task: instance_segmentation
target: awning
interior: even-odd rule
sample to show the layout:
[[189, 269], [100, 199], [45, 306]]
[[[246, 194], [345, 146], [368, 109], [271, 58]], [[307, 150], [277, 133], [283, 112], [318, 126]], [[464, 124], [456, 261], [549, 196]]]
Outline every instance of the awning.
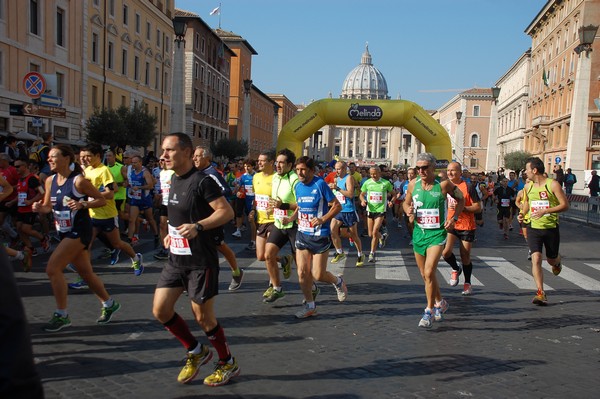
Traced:
[[24, 131], [21, 131], [16, 134], [13, 136], [19, 140], [27, 140], [34, 141], [38, 139], [39, 137], [28, 132]]

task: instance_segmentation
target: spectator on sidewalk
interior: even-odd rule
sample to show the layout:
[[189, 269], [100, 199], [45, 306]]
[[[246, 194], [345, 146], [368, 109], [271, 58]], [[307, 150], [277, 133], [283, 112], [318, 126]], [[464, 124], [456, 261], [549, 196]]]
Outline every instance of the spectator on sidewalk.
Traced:
[[573, 186], [577, 183], [577, 179], [576, 175], [572, 173], [572, 169], [571, 168], [567, 168], [567, 172], [564, 177], [564, 185], [566, 193], [567, 194], [572, 194]]
[[[593, 197], [597, 197], [599, 196], [600, 188], [600, 177], [598, 177], [596, 170], [592, 170], [591, 174], [591, 178], [588, 184], [588, 187], [590, 191], [590, 196]], [[597, 212], [597, 208], [598, 208], [596, 204], [592, 204], [592, 212]]]

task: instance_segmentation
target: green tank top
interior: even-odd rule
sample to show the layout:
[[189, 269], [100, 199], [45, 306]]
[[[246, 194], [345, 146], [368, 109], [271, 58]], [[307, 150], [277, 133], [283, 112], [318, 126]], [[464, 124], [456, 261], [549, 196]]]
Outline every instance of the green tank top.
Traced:
[[[272, 181], [272, 193], [271, 197], [276, 199], [278, 198], [284, 203], [296, 203], [294, 188], [298, 182], [298, 176], [294, 171], [290, 171], [286, 175], [282, 176], [275, 174]], [[281, 220], [285, 216], [289, 217], [293, 214], [293, 210], [282, 210], [277, 208], [274, 210], [275, 226], [281, 230], [293, 227], [294, 221], [284, 225]]]
[[415, 224], [423, 230], [435, 231], [444, 230], [445, 212], [445, 204], [446, 198], [443, 194], [439, 181], [436, 179], [431, 190], [423, 190], [420, 176], [416, 181], [412, 194], [412, 197], [415, 210]]
[[123, 182], [124, 182], [124, 178], [121, 173], [121, 169], [123, 165], [118, 162], [114, 162], [116, 163], [112, 166], [107, 166], [113, 176], [114, 181], [118, 187], [115, 187], [114, 200], [124, 200], [126, 197], [126, 188], [122, 186]]
[[[557, 197], [552, 192], [550, 187], [553, 179], [547, 178], [543, 186], [537, 188], [533, 183], [528, 187], [526, 187], [527, 198], [529, 205], [530, 212], [534, 211], [537, 209], [543, 208], [548, 209], [557, 206], [559, 203]], [[557, 227], [559, 218], [557, 213], [549, 213], [537, 219], [531, 218], [527, 215], [530, 219], [531, 227], [537, 229], [549, 229]]]

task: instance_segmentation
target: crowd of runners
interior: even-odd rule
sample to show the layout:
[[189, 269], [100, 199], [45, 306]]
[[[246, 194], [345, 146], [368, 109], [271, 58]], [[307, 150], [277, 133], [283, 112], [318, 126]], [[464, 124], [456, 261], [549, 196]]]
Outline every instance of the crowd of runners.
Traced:
[[[29, 156], [9, 157], [0, 153], [0, 216], [8, 255], [21, 264], [24, 272], [32, 270], [32, 257], [55, 246], [46, 268], [57, 306], [43, 330], [54, 333], [71, 325], [67, 303], [68, 289], [91, 289], [102, 304], [97, 324], [107, 324], [122, 305], [111, 297], [92, 268], [96, 262], [119, 263], [124, 256], [130, 259], [133, 278], [145, 272], [142, 253], [136, 251], [142, 229], [152, 233], [155, 259], [166, 261], [156, 286], [152, 314], [187, 350], [186, 362], [177, 379], [181, 383], [190, 382], [213, 356], [210, 346], [200, 343], [184, 319], [175, 312], [175, 303], [185, 290], [188, 294], [193, 315], [219, 359], [212, 373], [203, 380], [205, 384], [219, 387], [240, 373], [240, 367], [230, 351], [224, 331], [213, 309], [219, 282], [219, 252], [227, 261], [231, 270], [230, 292], [241, 289], [244, 273], [227, 241], [248, 239], [247, 250], [255, 251], [257, 260], [264, 262], [268, 275], [261, 301], [270, 304], [286, 296], [281, 279], [289, 279], [295, 263], [302, 299], [294, 317], [304, 319], [317, 316], [317, 298], [327, 286], [340, 302], [346, 300], [353, 285], [342, 275], [328, 272], [328, 264], [343, 262], [347, 257], [344, 247], [356, 252], [356, 268], [375, 264], [390, 238], [389, 225], [394, 224], [409, 242], [424, 283], [424, 310], [417, 325], [425, 329], [442, 320], [450, 305], [442, 296], [436, 268], [441, 258], [453, 268], [448, 284], [455, 287], [463, 279], [462, 295], [473, 295], [471, 249], [483, 224], [483, 212], [497, 212], [497, 229], [504, 239], [527, 240], [535, 283], [534, 304], [545, 305], [548, 301], [543, 290], [542, 249], [555, 275], [560, 273], [558, 214], [569, 208], [561, 183], [547, 177], [543, 162], [538, 158], [527, 159], [524, 170], [505, 174], [472, 174], [455, 161], [440, 170], [432, 153], [419, 153], [415, 166], [404, 170], [391, 170], [383, 165], [364, 167], [338, 160], [323, 166], [307, 156], [297, 157], [290, 149], [261, 153], [258, 158], [220, 164], [215, 162], [208, 147], [194, 147], [188, 135], [175, 133], [165, 136], [159, 156], [89, 144], [76, 154], [69, 145], [51, 145], [51, 137], [46, 137], [46, 148], [37, 160]], [[90, 258], [95, 239], [101, 240], [103, 260]], [[64, 269], [76, 270], [78, 278], [67, 285]], [[229, 223], [235, 225], [231, 237], [226, 239], [224, 226]], [[459, 256], [453, 255], [457, 243]]]

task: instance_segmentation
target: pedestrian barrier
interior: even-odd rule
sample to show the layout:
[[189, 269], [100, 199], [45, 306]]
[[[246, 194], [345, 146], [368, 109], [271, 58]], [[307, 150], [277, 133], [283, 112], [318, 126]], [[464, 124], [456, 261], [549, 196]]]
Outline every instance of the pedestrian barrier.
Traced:
[[583, 222], [600, 227], [600, 197], [590, 197], [585, 195], [567, 194], [566, 196], [570, 206], [569, 210], [561, 214], [561, 217], [568, 220]]

